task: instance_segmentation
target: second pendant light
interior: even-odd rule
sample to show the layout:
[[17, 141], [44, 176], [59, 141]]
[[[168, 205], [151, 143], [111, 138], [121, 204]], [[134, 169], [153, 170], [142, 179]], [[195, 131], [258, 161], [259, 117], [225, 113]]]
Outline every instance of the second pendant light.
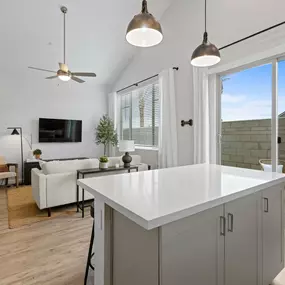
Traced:
[[192, 65], [198, 67], [207, 67], [212, 66], [216, 64], [221, 61], [220, 54], [220, 53], [217, 47], [213, 44], [208, 41], [207, 24], [206, 19], [207, 21], [207, 5], [206, 0], [205, 1], [205, 31], [203, 36], [203, 40], [202, 44], [197, 47], [194, 51], [192, 55], [191, 62]]
[[142, 0], [142, 10], [140, 14], [135, 15], [129, 24], [127, 30], [126, 36], [126, 40], [131, 44], [135, 46], [142, 47], [149, 47], [154, 46], [158, 44], [162, 41], [163, 37], [162, 29], [160, 24], [148, 11], [147, 4], [147, 0]]

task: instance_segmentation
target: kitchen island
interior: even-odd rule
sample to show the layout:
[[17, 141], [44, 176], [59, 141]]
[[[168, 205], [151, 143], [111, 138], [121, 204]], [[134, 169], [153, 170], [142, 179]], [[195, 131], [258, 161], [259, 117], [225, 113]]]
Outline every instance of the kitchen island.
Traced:
[[78, 180], [78, 185], [93, 194], [95, 199], [95, 285], [181, 285], [189, 284], [209, 285], [268, 285], [283, 267], [284, 263], [283, 250], [284, 246], [283, 229], [283, 195], [285, 176], [282, 174], [206, 164], [188, 166]]

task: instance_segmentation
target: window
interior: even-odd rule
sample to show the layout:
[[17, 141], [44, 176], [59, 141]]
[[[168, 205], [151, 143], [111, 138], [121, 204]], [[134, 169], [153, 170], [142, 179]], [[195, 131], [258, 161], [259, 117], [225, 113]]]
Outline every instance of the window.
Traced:
[[157, 80], [156, 82], [120, 95], [120, 140], [134, 140], [137, 146], [156, 147], [158, 146], [158, 133], [160, 121], [160, 111], [159, 86]]

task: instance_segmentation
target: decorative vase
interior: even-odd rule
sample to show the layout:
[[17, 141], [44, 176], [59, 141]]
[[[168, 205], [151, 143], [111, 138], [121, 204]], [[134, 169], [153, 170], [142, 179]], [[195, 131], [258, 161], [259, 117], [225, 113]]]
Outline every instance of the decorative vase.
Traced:
[[40, 154], [36, 154], [35, 157], [37, 160], [40, 160], [41, 156]]
[[99, 168], [102, 169], [108, 169], [108, 162], [100, 162], [99, 164]]

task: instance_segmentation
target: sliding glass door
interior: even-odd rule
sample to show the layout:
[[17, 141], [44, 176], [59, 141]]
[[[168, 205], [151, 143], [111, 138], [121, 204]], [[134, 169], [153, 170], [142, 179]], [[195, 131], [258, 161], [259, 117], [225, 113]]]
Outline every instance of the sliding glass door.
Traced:
[[267, 62], [220, 76], [221, 92], [221, 105], [219, 117], [220, 128], [218, 149], [221, 164], [223, 165], [268, 171], [282, 171], [281, 160], [285, 159], [285, 61], [279, 61], [274, 59]]
[[278, 137], [277, 139], [278, 147], [277, 151], [278, 155], [278, 162], [277, 171], [282, 169], [279, 168], [283, 167], [282, 172], [285, 172], [285, 59], [280, 59], [278, 62], [277, 88], [278, 92], [278, 108], [277, 106], [278, 114]]

